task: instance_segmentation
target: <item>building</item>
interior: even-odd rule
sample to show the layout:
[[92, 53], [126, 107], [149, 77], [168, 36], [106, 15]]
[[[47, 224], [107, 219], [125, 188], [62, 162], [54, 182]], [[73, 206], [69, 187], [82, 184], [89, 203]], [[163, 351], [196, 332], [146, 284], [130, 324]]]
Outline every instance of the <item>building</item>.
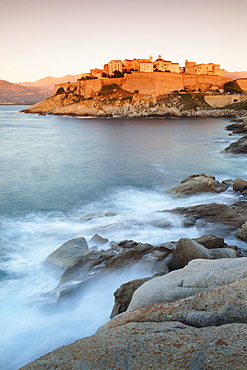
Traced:
[[123, 65], [121, 60], [111, 60], [108, 64], [108, 73], [110, 76], [114, 74], [114, 71], [118, 71], [122, 73], [123, 69]]
[[153, 72], [153, 62], [149, 60], [138, 60], [139, 62], [139, 66], [138, 70], [141, 72]]
[[185, 73], [199, 75], [215, 75], [224, 76], [225, 72], [225, 70], [223, 69], [221, 69], [219, 64], [210, 63], [206, 64], [196, 64], [196, 62], [188, 62], [186, 59], [185, 64]]
[[94, 68], [96, 69], [92, 69], [90, 70], [90, 74], [92, 77], [96, 77], [98, 78], [102, 77], [102, 74], [103, 70], [98, 68]]
[[134, 71], [143, 72], [153, 72], [153, 59], [151, 55], [149, 58], [150, 59], [136, 59], [134, 58], [133, 60], [125, 59], [123, 62], [123, 68], [124, 72]]
[[180, 73], [180, 67], [178, 63], [172, 63], [172, 61], [170, 61], [164, 60], [160, 54], [156, 60], [155, 59], [154, 66], [154, 71], [158, 71], [167, 72], [167, 71], [175, 73]]

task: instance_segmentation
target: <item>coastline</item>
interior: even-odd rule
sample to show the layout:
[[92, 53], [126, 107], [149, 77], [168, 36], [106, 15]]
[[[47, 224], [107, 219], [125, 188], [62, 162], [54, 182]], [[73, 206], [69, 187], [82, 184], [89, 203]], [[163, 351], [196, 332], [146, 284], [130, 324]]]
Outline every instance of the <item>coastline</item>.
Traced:
[[123, 90], [113, 83], [97, 94], [85, 99], [81, 96], [69, 91], [56, 94], [45, 100], [35, 104], [21, 111], [24, 113], [33, 113], [43, 115], [63, 115], [83, 117], [118, 118], [128, 118], [189, 117], [195, 117], [232, 118], [243, 117], [247, 116], [247, 104], [245, 101], [228, 105], [224, 107], [211, 107], [204, 99], [204, 95], [200, 93], [173, 93], [155, 97], [130, 92]]
[[[211, 261], [204, 256], [175, 271], [182, 281], [180, 287], [186, 287], [187, 274], [182, 279], [186, 269], [191, 269], [190, 286], [195, 277], [195, 269], [198, 263], [199, 272], [207, 264], [206, 274], [200, 278], [204, 286], [204, 292], [187, 296], [163, 303], [155, 301], [157, 295], [156, 288], [150, 288], [147, 281], [136, 297], [134, 306], [125, 313], [118, 316], [104, 325], [92, 336], [81, 339], [68, 346], [61, 347], [23, 367], [22, 369], [40, 369], [44, 366], [56, 366], [63, 370], [71, 366], [90, 369], [101, 369], [118, 368], [122, 370], [127, 368], [140, 369], [138, 368], [149, 369], [152, 364], [161, 369], [165, 363], [167, 369], [176, 369], [180, 366], [189, 366], [194, 362], [197, 369], [209, 368], [213, 366], [222, 369], [231, 369], [233, 365], [240, 369], [246, 360], [246, 340], [247, 328], [246, 305], [246, 273], [247, 269], [246, 258], [236, 258], [231, 255], [226, 258], [222, 258]], [[165, 282], [174, 271], [151, 279], [152, 284], [159, 286], [163, 280]], [[147, 306], [138, 303], [140, 298], [146, 300], [143, 290], [150, 292], [154, 301]], [[214, 278], [216, 286], [211, 289], [205, 289], [205, 283], [218, 271], [220, 276]], [[238, 191], [246, 197], [246, 183], [243, 179], [242, 188], [232, 184], [233, 190]], [[206, 177], [206, 184], [213, 179], [208, 175], [198, 174], [193, 177]], [[174, 285], [163, 286], [170, 292], [174, 290]], [[184, 185], [191, 176], [181, 181]], [[224, 270], [223, 283], [219, 283]], [[225, 216], [225, 210], [218, 213]], [[233, 208], [232, 210], [238, 213], [239, 209]], [[190, 221], [194, 222], [194, 214]], [[184, 358], [181, 364], [179, 358]], [[213, 264], [218, 267], [213, 269]], [[236, 276], [231, 280], [232, 275]], [[217, 189], [220, 184], [216, 184]]]

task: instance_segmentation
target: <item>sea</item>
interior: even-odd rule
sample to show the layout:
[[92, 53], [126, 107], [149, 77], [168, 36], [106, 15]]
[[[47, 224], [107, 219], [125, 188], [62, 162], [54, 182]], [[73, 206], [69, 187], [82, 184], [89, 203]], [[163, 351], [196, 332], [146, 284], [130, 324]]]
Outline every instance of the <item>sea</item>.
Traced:
[[[209, 226], [184, 228], [180, 216], [159, 212], [177, 207], [216, 202], [230, 204], [241, 199], [240, 195], [230, 189], [220, 194], [200, 194], [180, 199], [166, 191], [191, 174], [206, 173], [213, 175], [220, 181], [237, 178], [247, 179], [247, 156], [222, 153], [221, 151], [237, 138], [224, 129], [230, 119], [200, 118], [173, 118], [121, 119], [39, 115], [19, 113], [25, 106], [0, 106], [0, 311], [0, 370], [15, 370], [46, 353], [83, 337], [94, 334], [98, 327], [108, 321], [114, 301], [113, 293], [123, 283], [138, 277], [148, 276], [146, 272], [132, 265], [124, 272], [116, 272], [84, 292], [76, 305], [72, 302], [63, 309], [49, 308], [45, 301], [40, 306], [40, 296], [56, 288], [63, 270], [43, 262], [49, 254], [69, 239], [84, 236], [88, 242], [96, 233], [110, 241], [132, 240], [155, 245], [169, 241], [175, 241], [182, 237], [198, 237], [212, 232]], [[226, 242], [247, 250], [246, 243], [236, 239], [234, 234], [225, 235]], [[170, 227], [160, 227], [160, 220], [169, 222]]]

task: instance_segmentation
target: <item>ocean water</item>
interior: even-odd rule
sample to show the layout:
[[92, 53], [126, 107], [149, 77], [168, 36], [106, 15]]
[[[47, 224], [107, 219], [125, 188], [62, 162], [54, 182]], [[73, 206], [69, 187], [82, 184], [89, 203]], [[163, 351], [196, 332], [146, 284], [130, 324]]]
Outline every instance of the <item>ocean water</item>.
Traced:
[[[237, 139], [224, 129], [230, 120], [222, 119], [175, 118], [171, 119], [114, 119], [80, 118], [28, 115], [18, 112], [25, 107], [15, 106], [0, 106], [0, 138], [1, 142], [0, 157], [0, 252], [0, 369], [14, 370], [49, 351], [95, 332], [99, 326], [108, 320], [113, 304], [113, 293], [122, 283], [147, 274], [133, 265], [126, 271], [106, 277], [101, 282], [87, 290], [76, 306], [72, 304], [64, 310], [41, 310], [39, 303], [41, 294], [51, 291], [57, 286], [62, 270], [43, 264], [46, 257], [64, 242], [74, 237], [83, 236], [88, 240], [96, 233], [112, 241], [127, 239], [155, 244], [178, 239], [182, 237], [196, 237], [213, 231], [209, 229], [183, 228], [179, 216], [158, 212], [176, 207], [203, 203], [220, 202], [230, 204], [240, 199], [239, 195], [229, 190], [220, 194], [207, 194], [192, 196], [188, 198], [177, 198], [165, 191], [192, 173], [210, 173], [220, 180], [239, 177], [247, 179], [247, 157], [222, 153], [221, 150]], [[232, 235], [228, 235], [226, 241], [246, 249], [246, 243], [239, 241]], [[168, 221], [173, 225], [169, 228], [159, 228], [157, 221]], [[106, 212], [112, 212], [112, 216], [106, 216]]]

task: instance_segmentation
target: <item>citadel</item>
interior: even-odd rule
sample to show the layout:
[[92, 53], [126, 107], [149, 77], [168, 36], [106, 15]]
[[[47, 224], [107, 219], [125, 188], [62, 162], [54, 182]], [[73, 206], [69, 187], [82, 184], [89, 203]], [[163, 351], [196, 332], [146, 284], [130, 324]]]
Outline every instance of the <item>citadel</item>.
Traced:
[[[210, 63], [206, 64], [197, 64], [194, 62], [185, 61], [185, 67], [180, 67], [178, 63], [165, 60], [160, 55], [154, 62], [151, 55], [149, 59], [117, 60], [112, 60], [108, 63], [104, 65], [103, 69], [91, 69], [89, 73], [83, 73], [80, 79], [76, 82], [69, 82], [55, 85], [54, 90], [54, 95], [62, 89], [66, 92], [72, 91], [77, 94], [85, 98], [89, 98], [94, 96], [101, 91], [102, 87], [114, 83], [124, 90], [134, 93], [138, 93], [155, 97], [176, 91], [205, 92], [216, 93], [223, 92], [223, 85], [233, 79], [224, 76], [225, 70], [220, 68], [219, 64]], [[247, 91], [247, 79], [236, 80], [243, 92]]]

